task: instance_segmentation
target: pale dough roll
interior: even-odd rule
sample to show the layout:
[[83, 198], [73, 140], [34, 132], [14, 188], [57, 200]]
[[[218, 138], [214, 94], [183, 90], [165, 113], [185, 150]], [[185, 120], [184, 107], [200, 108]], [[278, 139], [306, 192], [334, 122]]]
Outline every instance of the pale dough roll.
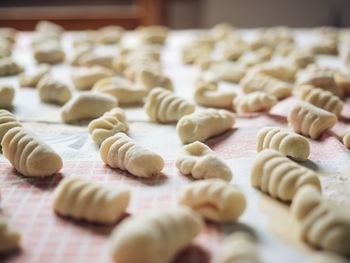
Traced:
[[124, 29], [122, 27], [118, 26], [110, 25], [112, 26], [107, 26], [103, 27], [98, 30], [97, 31], [97, 41], [103, 44], [116, 44], [120, 42], [124, 33]]
[[7, 221], [2, 215], [0, 218], [0, 254], [3, 255], [7, 253], [13, 252], [15, 250], [19, 248], [20, 242], [21, 240], [21, 236], [19, 232], [11, 227]]
[[335, 114], [338, 118], [339, 117], [343, 108], [343, 103], [339, 97], [328, 91], [315, 87], [311, 85], [302, 85], [298, 87], [297, 92], [299, 99], [310, 103], [318, 107]]
[[142, 42], [146, 43], [164, 45], [167, 38], [170, 29], [164, 26], [157, 25], [153, 25], [151, 26], [139, 26], [136, 30], [136, 32], [140, 38]]
[[23, 67], [15, 62], [11, 57], [7, 57], [0, 59], [0, 76], [9, 76], [16, 75], [22, 72], [23, 71]]
[[292, 158], [299, 161], [306, 161], [310, 153], [310, 145], [308, 141], [302, 136], [298, 134], [294, 133], [282, 128], [276, 127], [267, 127], [260, 129], [257, 135], [257, 151], [259, 152], [265, 149], [273, 149], [278, 151], [284, 155]]
[[15, 90], [13, 86], [4, 84], [0, 84], [0, 109], [11, 109], [13, 106], [13, 102], [15, 95]]
[[236, 93], [233, 91], [220, 90], [218, 84], [218, 82], [214, 81], [210, 81], [198, 80], [196, 88], [195, 86], [194, 98], [195, 102], [200, 105], [208, 107], [223, 108], [231, 108], [233, 99], [236, 97]]
[[34, 49], [34, 56], [35, 60], [39, 63], [56, 64], [63, 62], [65, 58], [65, 53], [60, 44], [58, 41], [54, 41], [50, 41], [44, 42], [35, 46]]
[[38, 22], [35, 28], [35, 31], [41, 32], [49, 34], [53, 34], [57, 36], [61, 36], [64, 32], [64, 28], [61, 26], [55, 23], [49, 21], [43, 20], [39, 22]]
[[299, 165], [275, 150], [267, 149], [259, 153], [253, 163], [251, 173], [251, 183], [253, 187], [255, 187], [277, 199], [284, 201], [291, 201], [298, 189], [305, 185], [313, 185], [319, 189], [321, 189], [319, 178], [315, 172], [300, 165]]
[[109, 110], [118, 106], [116, 99], [110, 95], [106, 94], [91, 92], [84, 92], [74, 97], [67, 102], [62, 108], [61, 113], [61, 117], [62, 121], [66, 123], [70, 123], [82, 120], [93, 119], [99, 117]]
[[141, 70], [136, 74], [136, 83], [143, 87], [147, 92], [151, 91], [153, 88], [160, 87], [171, 91], [175, 88], [173, 88], [172, 80], [167, 76], [163, 73], [159, 71], [156, 71], [149, 69], [146, 68]]
[[72, 93], [70, 89], [66, 84], [52, 78], [51, 76], [47, 75], [42, 78], [37, 85], [37, 86], [39, 97], [42, 102], [51, 103], [55, 104], [62, 105], [69, 101], [72, 97]]
[[20, 123], [12, 113], [6, 110], [0, 109], [0, 145], [4, 136], [7, 132], [9, 130], [12, 128], [17, 127], [22, 127], [22, 125]]
[[234, 33], [235, 29], [231, 24], [223, 22], [223, 23], [216, 24], [215, 26], [211, 28], [211, 34], [216, 41], [220, 41], [225, 39], [227, 37]]
[[301, 238], [311, 245], [315, 247], [327, 250], [347, 256], [350, 256], [350, 220], [348, 215], [348, 211], [344, 211], [339, 207], [322, 198], [322, 196], [318, 188], [310, 185], [302, 187], [296, 194], [291, 205], [291, 213], [295, 219], [299, 222]]
[[136, 142], [123, 133], [118, 133], [103, 141], [100, 150], [100, 154], [103, 162], [113, 168], [118, 168], [122, 170], [126, 170], [130, 173], [136, 176], [143, 177], [150, 177], [158, 175], [164, 167], [164, 162], [161, 156], [143, 147], [136, 144]]
[[307, 263], [349, 263], [348, 259], [342, 256], [335, 253], [327, 252], [318, 252], [307, 258]]
[[245, 75], [246, 71], [245, 67], [234, 62], [226, 61], [219, 61], [221, 62], [212, 63], [209, 68], [209, 71], [213, 73], [216, 77], [218, 80], [233, 83], [238, 83]]
[[218, 223], [225, 223], [237, 221], [246, 208], [246, 200], [244, 194], [226, 182], [219, 179], [208, 179], [206, 180], [198, 181], [190, 183], [180, 190], [179, 197], [178, 199], [180, 204], [191, 208], [205, 218]]
[[121, 108], [116, 108], [104, 113], [102, 116], [90, 122], [88, 126], [88, 129], [94, 142], [99, 145], [106, 139], [114, 135], [119, 132], [127, 132], [129, 128], [128, 125], [126, 116], [124, 112]]
[[50, 66], [46, 64], [45, 64], [38, 66], [35, 70], [31, 71], [25, 72], [19, 75], [19, 82], [20, 86], [25, 87], [36, 87], [36, 86], [42, 77], [44, 77], [44, 75], [48, 74], [50, 70]]
[[249, 70], [249, 74], [253, 74], [253, 73], [257, 74], [259, 73], [267, 75], [286, 82], [290, 82], [294, 81], [296, 73], [296, 68], [290, 65], [286, 65], [285, 63], [279, 63], [268, 62], [255, 66], [250, 69]]
[[307, 67], [306, 66], [315, 62], [315, 54], [310, 49], [306, 48], [297, 48], [299, 49], [294, 49], [293, 51], [289, 53], [286, 60], [287, 60], [287, 63], [290, 63], [300, 69], [303, 68]]
[[149, 94], [146, 101], [144, 108], [148, 116], [150, 117], [151, 121], [162, 123], [169, 123], [178, 121], [182, 117], [189, 114], [193, 113], [195, 110], [195, 106], [192, 104], [181, 98], [176, 96], [171, 92], [165, 89], [161, 88], [154, 88]]
[[337, 72], [334, 76], [334, 77], [336, 84], [342, 91], [345, 95], [350, 95], [350, 74], [343, 74], [339, 72]]
[[146, 95], [146, 90], [134, 84], [128, 80], [117, 76], [116, 77], [106, 78], [102, 79], [95, 83], [93, 87], [93, 91], [96, 91], [112, 95], [117, 99], [120, 105], [140, 104], [143, 100]]
[[297, 102], [290, 111], [288, 115], [288, 122], [294, 131], [303, 135], [311, 137], [312, 139], [316, 139], [320, 137], [327, 129], [329, 129], [335, 125], [337, 121], [337, 117], [334, 114], [317, 107], [309, 103], [305, 102]]
[[273, 106], [277, 104], [277, 98], [274, 96], [264, 92], [257, 91], [248, 94], [236, 97], [233, 101], [233, 106], [234, 110], [238, 113], [242, 113], [259, 112], [266, 111], [270, 110]]
[[179, 137], [181, 141], [185, 144], [190, 143], [196, 141], [204, 141], [211, 137], [221, 134], [230, 129], [231, 129], [235, 122], [235, 118], [234, 114], [226, 110], [205, 109], [205, 110], [182, 117], [177, 124], [176, 129]]
[[55, 190], [53, 196], [53, 209], [59, 214], [63, 216], [68, 216], [77, 219], [83, 219], [90, 222], [109, 224], [117, 222], [125, 212], [130, 200], [130, 191], [125, 189], [120, 189], [110, 186], [105, 185], [92, 181], [79, 178], [67, 178], [62, 181]]
[[258, 64], [265, 62], [271, 59], [272, 55], [272, 50], [270, 47], [264, 46], [262, 47], [257, 49], [253, 51], [246, 52], [238, 59], [237, 63], [243, 66], [244, 67], [251, 67]]
[[72, 77], [73, 84], [74, 84], [76, 89], [81, 90], [90, 90], [97, 81], [104, 78], [110, 77], [113, 75], [113, 71], [107, 68], [98, 66], [93, 66], [95, 67], [85, 68], [80, 68], [73, 72]]
[[63, 164], [61, 157], [49, 146], [38, 138], [38, 137], [21, 127], [16, 127], [9, 130], [5, 135], [1, 143], [4, 155], [11, 163], [16, 170], [21, 174], [25, 176], [36, 177], [50, 176], [58, 172], [62, 168]]
[[159, 263], [170, 262], [176, 255], [180, 251], [190, 244], [192, 240], [196, 237], [203, 228], [203, 222], [198, 214], [189, 209], [182, 207], [158, 211], [147, 212], [138, 216], [133, 216], [124, 220], [121, 224], [116, 227], [111, 236], [111, 249], [114, 261], [117, 263]]
[[350, 151], [350, 130], [347, 130], [344, 134], [342, 140], [342, 141], [346, 148], [348, 148]]

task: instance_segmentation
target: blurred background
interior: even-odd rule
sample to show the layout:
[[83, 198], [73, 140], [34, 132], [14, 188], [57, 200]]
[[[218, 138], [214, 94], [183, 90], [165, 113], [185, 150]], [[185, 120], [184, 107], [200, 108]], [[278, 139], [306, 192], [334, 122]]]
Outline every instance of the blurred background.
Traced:
[[164, 24], [176, 29], [197, 28], [210, 27], [219, 22], [226, 21], [238, 27], [246, 28], [279, 25], [285, 25], [293, 27], [309, 27], [326, 25], [344, 27], [350, 26], [350, 0], [50, 0], [0, 0], [0, 26], [9, 26], [24, 30], [32, 30], [38, 20], [50, 20], [59, 24], [70, 30], [91, 28], [92, 29], [111, 24], [117, 24], [132, 29], [139, 25]]

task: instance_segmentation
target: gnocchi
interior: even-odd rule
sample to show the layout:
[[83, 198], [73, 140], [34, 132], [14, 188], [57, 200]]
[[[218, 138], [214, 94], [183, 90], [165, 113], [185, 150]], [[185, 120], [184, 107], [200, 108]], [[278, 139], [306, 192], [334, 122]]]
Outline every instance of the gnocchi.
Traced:
[[3, 58], [0, 58], [0, 76], [7, 76], [16, 75], [22, 72], [23, 71], [23, 67], [15, 62], [11, 57], [7, 57]]
[[34, 49], [34, 56], [35, 60], [39, 63], [56, 64], [63, 62], [65, 58], [65, 53], [61, 46], [59, 42], [54, 40], [50, 40], [52, 41], [46, 41], [35, 46]]
[[48, 76], [45, 76], [38, 82], [37, 86], [39, 97], [42, 102], [51, 103], [55, 104], [62, 105], [69, 101], [72, 97], [72, 93], [69, 87], [65, 84], [52, 78], [51, 76], [47, 75]]
[[171, 79], [162, 73], [162, 72], [149, 69], [141, 69], [136, 75], [136, 83], [139, 85], [148, 92], [157, 87], [161, 87], [168, 90], [172, 91], [173, 89], [173, 85]]
[[20, 243], [21, 239], [21, 236], [19, 232], [11, 227], [7, 221], [2, 215], [0, 218], [0, 254], [2, 255], [13, 251], [19, 248]]
[[13, 106], [13, 102], [15, 95], [15, 90], [13, 86], [4, 84], [0, 84], [0, 109], [11, 109]]
[[239, 113], [259, 112], [266, 111], [270, 110], [278, 102], [275, 96], [267, 94], [267, 93], [259, 91], [257, 91], [248, 94], [236, 97], [233, 102], [233, 107], [236, 112]]
[[73, 72], [72, 75], [72, 80], [74, 85], [76, 89], [81, 90], [90, 90], [96, 82], [104, 78], [110, 77], [113, 75], [113, 71], [107, 68], [98, 66], [93, 66], [95, 67], [85, 68], [80, 68]]
[[36, 87], [36, 86], [40, 80], [40, 79], [44, 77], [44, 75], [48, 74], [50, 70], [50, 66], [46, 64], [42, 64], [44, 65], [41, 65], [31, 72], [26, 72], [19, 75], [19, 82], [20, 86], [25, 87]]
[[347, 130], [344, 134], [342, 140], [342, 141], [346, 148], [350, 150], [350, 130]]
[[163, 45], [165, 42], [167, 38], [169, 30], [167, 27], [158, 25], [153, 25], [155, 26], [141, 26], [136, 29], [137, 33], [139, 36], [142, 42], [146, 43]]
[[2, 109], [0, 109], [0, 144], [2, 140], [7, 131], [15, 127], [22, 127], [22, 125], [20, 123], [12, 113], [6, 110]]

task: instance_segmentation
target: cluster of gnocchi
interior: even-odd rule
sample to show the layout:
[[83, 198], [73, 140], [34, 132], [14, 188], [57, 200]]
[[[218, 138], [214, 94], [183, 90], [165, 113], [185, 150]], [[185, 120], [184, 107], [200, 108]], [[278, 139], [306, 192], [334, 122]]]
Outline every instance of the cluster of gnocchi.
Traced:
[[[61, 122], [68, 124], [89, 120], [88, 129], [92, 139], [98, 146], [102, 161], [112, 169], [122, 170], [136, 178], [159, 177], [165, 165], [164, 157], [138, 143], [128, 135], [132, 128], [122, 106], [142, 106], [150, 121], [159, 124], [175, 124], [177, 134], [183, 146], [176, 157], [175, 165], [181, 174], [195, 180], [179, 190], [176, 208], [163, 211], [153, 211], [124, 219], [113, 231], [110, 239], [112, 255], [115, 262], [132, 263], [158, 263], [169, 262], [203, 230], [206, 220], [221, 224], [237, 222], [247, 208], [247, 199], [239, 188], [231, 184], [233, 173], [230, 166], [205, 144], [206, 140], [231, 130], [236, 123], [236, 115], [258, 112], [267, 112], [282, 100], [294, 96], [300, 100], [290, 109], [287, 120], [292, 130], [276, 127], [264, 127], [257, 134], [257, 156], [251, 167], [251, 185], [274, 198], [286, 202], [292, 202], [291, 213], [300, 222], [302, 239], [314, 246], [348, 256], [350, 240], [350, 220], [342, 216], [339, 210], [328, 204], [321, 195], [322, 188], [318, 173], [296, 162], [308, 160], [311, 150], [308, 138], [319, 139], [329, 129], [333, 127], [341, 116], [344, 105], [344, 97], [350, 94], [350, 76], [337, 69], [325, 67], [315, 63], [317, 54], [338, 54], [339, 33], [330, 29], [315, 30], [315, 42], [309, 47], [299, 47], [294, 38], [293, 31], [282, 26], [260, 30], [253, 39], [247, 40], [230, 24], [220, 24], [186, 44], [182, 50], [182, 62], [199, 66], [200, 74], [194, 85], [193, 101], [200, 106], [209, 108], [197, 110], [196, 105], [178, 95], [174, 83], [163, 69], [161, 55], [169, 32], [168, 28], [161, 26], [138, 27], [135, 31], [140, 43], [137, 47], [122, 47], [124, 29], [115, 25], [77, 34], [73, 41], [74, 55], [68, 59], [62, 45], [65, 30], [59, 25], [43, 20], [37, 24], [32, 42], [33, 57], [39, 65], [25, 70], [11, 58], [12, 48], [16, 32], [9, 29], [0, 30], [0, 44], [5, 43], [0, 50], [0, 76], [17, 75], [20, 87], [36, 88], [40, 101], [61, 106]], [[52, 208], [60, 217], [111, 225], [121, 220], [127, 211], [132, 197], [132, 189], [116, 188], [78, 177], [64, 178], [53, 192]], [[63, 166], [62, 158], [47, 144], [25, 128], [10, 111], [14, 106], [15, 90], [13, 86], [0, 84], [0, 140], [3, 153], [19, 174], [28, 177], [43, 177], [57, 174]], [[234, 233], [223, 241], [222, 248], [213, 258], [212, 263], [247, 261], [260, 262], [257, 244], [252, 236], [245, 233]], [[7, 222], [0, 219], [0, 254], [19, 246], [20, 234], [11, 228]], [[73, 68], [70, 82], [66, 83], [54, 76], [54, 66], [67, 60]], [[118, 55], [99, 53], [98, 45], [121, 45]], [[239, 85], [239, 90], [220, 89], [222, 81]], [[350, 66], [350, 49], [341, 52], [342, 59]], [[345, 146], [350, 149], [350, 131], [341, 138]], [[276, 56], [282, 57], [282, 62], [273, 61]]]

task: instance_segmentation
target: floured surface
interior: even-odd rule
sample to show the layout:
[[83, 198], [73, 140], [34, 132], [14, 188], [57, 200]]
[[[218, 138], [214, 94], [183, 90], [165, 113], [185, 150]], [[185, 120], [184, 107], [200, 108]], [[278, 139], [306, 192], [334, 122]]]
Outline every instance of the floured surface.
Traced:
[[[31, 129], [56, 150], [64, 158], [64, 167], [59, 176], [43, 179], [26, 179], [16, 173], [6, 159], [0, 154], [0, 175], [1, 203], [3, 212], [22, 234], [22, 250], [6, 259], [10, 262], [110, 262], [108, 247], [108, 236], [113, 227], [107, 227], [64, 219], [54, 214], [51, 207], [52, 190], [63, 177], [74, 176], [89, 178], [111, 185], [130, 188], [132, 192], [131, 204], [128, 210], [129, 214], [138, 214], [151, 209], [165, 209], [176, 205], [177, 191], [192, 179], [180, 175], [174, 164], [176, 154], [182, 145], [176, 134], [175, 125], [157, 125], [149, 122], [142, 108], [125, 108], [130, 125], [129, 135], [139, 143], [162, 155], [166, 163], [163, 175], [155, 179], [138, 179], [118, 170], [112, 170], [103, 164], [98, 153], [98, 149], [89, 136], [86, 125], [74, 126], [60, 124], [60, 108], [57, 106], [41, 104], [36, 89], [17, 88], [14, 112], [27, 128]], [[265, 196], [250, 186], [250, 166], [256, 155], [256, 133], [260, 128], [273, 125], [287, 127], [285, 116], [295, 99], [291, 98], [277, 104], [272, 110], [270, 115], [253, 114], [238, 117], [234, 129], [207, 141], [208, 145], [221, 157], [226, 160], [233, 172], [233, 184], [243, 191], [248, 200], [247, 209], [237, 224], [223, 225], [208, 224], [206, 229], [195, 241], [196, 246], [191, 247], [178, 256], [176, 262], [208, 262], [210, 253], [216, 249], [224, 235], [237, 229], [241, 229], [255, 233], [259, 241], [264, 262], [300, 262], [311, 250], [298, 240], [297, 229], [288, 213], [288, 206]], [[340, 204], [350, 208], [350, 161], [350, 153], [339, 141], [339, 137], [350, 122], [350, 108], [348, 99], [343, 116], [338, 124], [319, 141], [311, 141], [311, 158], [305, 165], [322, 173], [321, 180], [325, 195]], [[191, 30], [172, 34], [163, 55], [164, 70], [172, 78], [177, 94], [192, 101], [192, 94], [194, 82], [199, 73], [194, 67], [181, 65], [179, 50], [184, 43], [191, 38]], [[30, 34], [20, 34], [15, 57], [26, 66], [33, 64], [31, 54], [28, 50], [30, 46]], [[54, 76], [71, 85], [70, 68], [65, 65], [54, 66]], [[320, 58], [320, 62], [343, 67], [336, 59], [324, 56]], [[67, 35], [64, 45], [69, 57], [71, 36]], [[17, 85], [16, 77], [1, 78], [1, 82], [10, 82]], [[115, 48], [109, 47], [103, 51], [117, 54]], [[223, 83], [224, 88], [239, 89], [234, 85]], [[308, 42], [307, 34], [302, 32], [301, 41]]]

